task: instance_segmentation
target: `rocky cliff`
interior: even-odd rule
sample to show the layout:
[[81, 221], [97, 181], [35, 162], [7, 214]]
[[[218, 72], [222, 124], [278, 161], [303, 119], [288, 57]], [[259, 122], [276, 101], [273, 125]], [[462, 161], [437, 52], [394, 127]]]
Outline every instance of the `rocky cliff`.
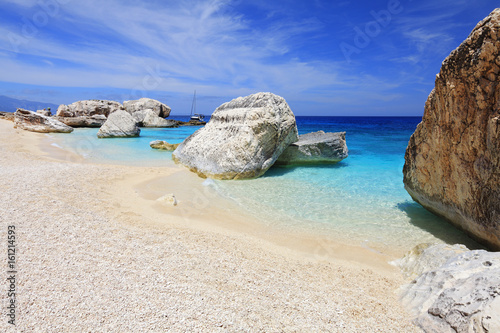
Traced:
[[411, 138], [405, 155], [404, 178], [405, 188], [414, 199], [429, 210], [445, 218], [491, 248], [500, 250], [500, 51], [500, 9], [496, 9], [475, 27], [467, 39], [445, 59], [435, 81], [435, 87], [429, 96], [425, 106], [424, 117]]

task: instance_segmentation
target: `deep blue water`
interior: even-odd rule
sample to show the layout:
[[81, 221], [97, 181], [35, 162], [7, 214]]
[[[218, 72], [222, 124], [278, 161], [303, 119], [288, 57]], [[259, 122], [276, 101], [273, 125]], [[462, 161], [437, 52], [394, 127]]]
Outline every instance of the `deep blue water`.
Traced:
[[[402, 171], [406, 146], [411, 135], [420, 121], [421, 117], [297, 117], [297, 126], [300, 134], [322, 130], [326, 132], [345, 131], [349, 154], [348, 158], [334, 165], [295, 167], [272, 167], [262, 178], [245, 181], [214, 181], [215, 186], [221, 194], [239, 203], [242, 207], [258, 217], [265, 223], [278, 228], [304, 228], [334, 235], [357, 244], [363, 244], [383, 251], [383, 247], [407, 249], [422, 242], [441, 242], [474, 244], [465, 235], [414, 202], [404, 189]], [[160, 139], [173, 143], [180, 142], [200, 127], [182, 127], [175, 129], [142, 129], [140, 138], [97, 140], [97, 129], [78, 129], [72, 134], [53, 135], [57, 144], [67, 148], [71, 147], [90, 160], [142, 165], [171, 165], [171, 153], [149, 149], [149, 141]]]

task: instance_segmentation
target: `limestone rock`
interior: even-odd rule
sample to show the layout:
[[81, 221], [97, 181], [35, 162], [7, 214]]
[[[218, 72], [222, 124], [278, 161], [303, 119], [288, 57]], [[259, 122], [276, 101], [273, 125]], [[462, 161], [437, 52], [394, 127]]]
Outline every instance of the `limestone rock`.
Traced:
[[292, 144], [285, 149], [276, 162], [277, 165], [292, 165], [309, 164], [332, 163], [336, 163], [348, 157], [348, 151], [345, 138], [345, 132], [327, 133], [323, 131], [316, 132], [300, 135], [298, 141]]
[[439, 268], [441, 266], [452, 257], [454, 257], [461, 253], [468, 251], [468, 248], [460, 244], [451, 245], [445, 244], [437, 244], [435, 245], [427, 243], [423, 243], [415, 247], [402, 258], [390, 263], [399, 267], [402, 271], [406, 278], [416, 279], [420, 275], [428, 271]]
[[102, 100], [85, 100], [81, 101], [78, 101], [69, 105], [59, 105], [56, 115], [62, 117], [90, 116], [97, 115], [103, 115], [107, 117], [112, 113], [120, 110], [124, 110], [122, 104], [114, 101]]
[[60, 117], [56, 116], [55, 118], [65, 124], [72, 127], [100, 127], [104, 124], [107, 119], [106, 116], [102, 115], [94, 115], [92, 116], [86, 116], [64, 117]]
[[[463, 252], [463, 247], [449, 248], [431, 246], [421, 251], [423, 256], [427, 256], [424, 261], [429, 262], [433, 255], [440, 263], [432, 266], [409, 284], [403, 288], [402, 297], [402, 302], [415, 317], [415, 323], [427, 332], [500, 332], [500, 253], [481, 250], [467, 251]], [[441, 257], [448, 258], [441, 265]], [[454, 250], [460, 254], [453, 254]]]
[[3, 119], [8, 120], [14, 122], [15, 118], [15, 117], [14, 113], [10, 112], [0, 112], [0, 119]]
[[496, 250], [500, 250], [500, 73], [500, 9], [496, 9], [486, 18], [477, 25], [466, 40], [446, 58], [436, 79], [434, 88], [427, 100], [423, 119], [410, 139], [405, 155], [404, 178], [405, 188], [412, 197], [430, 211], [445, 218], [481, 242]]
[[51, 109], [44, 109], [42, 110], [37, 110], [36, 113], [41, 114], [48, 117], [52, 116], [52, 114], [50, 110]]
[[102, 125], [97, 134], [98, 138], [123, 137], [135, 137], [140, 135], [140, 130], [136, 123], [134, 119], [128, 112], [124, 111], [116, 111], [109, 115], [109, 116], [105, 123]]
[[170, 107], [156, 100], [148, 98], [142, 98], [138, 100], [123, 101], [123, 105], [126, 111], [132, 114], [138, 111], [152, 110], [161, 118], [165, 118], [169, 116], [171, 111]]
[[47, 133], [52, 132], [69, 133], [73, 131], [73, 128], [70, 127], [53, 118], [42, 115], [32, 111], [22, 109], [18, 109], [15, 113], [14, 127], [34, 132]]
[[295, 117], [284, 99], [271, 93], [259, 93], [245, 97], [240, 97], [229, 102], [223, 104], [214, 111], [209, 122], [202, 128], [197, 131], [180, 144], [173, 154], [173, 160], [184, 165], [201, 176], [219, 179], [243, 179], [259, 177], [270, 167], [287, 147], [298, 139]]
[[132, 115], [140, 127], [150, 127], [163, 128], [178, 127], [177, 121], [173, 120], [169, 120], [159, 117], [151, 108], [146, 110], [136, 111]]
[[141, 111], [136, 111], [132, 113], [131, 114], [135, 120], [138, 125], [139, 126], [141, 127], [148, 110], [139, 110]]
[[176, 144], [171, 144], [165, 141], [160, 140], [156, 140], [151, 142], [150, 143], [150, 147], [154, 149], [158, 149], [162, 150], [173, 151], [180, 145], [180, 143]]

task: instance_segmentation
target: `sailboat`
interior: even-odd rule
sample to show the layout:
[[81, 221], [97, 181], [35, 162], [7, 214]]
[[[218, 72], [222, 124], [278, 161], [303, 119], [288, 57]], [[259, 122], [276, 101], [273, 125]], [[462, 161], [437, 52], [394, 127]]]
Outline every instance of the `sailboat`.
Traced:
[[203, 122], [204, 120], [204, 116], [205, 115], [196, 113], [196, 91], [195, 89], [192, 104], [190, 117], [190, 121], [198, 121]]

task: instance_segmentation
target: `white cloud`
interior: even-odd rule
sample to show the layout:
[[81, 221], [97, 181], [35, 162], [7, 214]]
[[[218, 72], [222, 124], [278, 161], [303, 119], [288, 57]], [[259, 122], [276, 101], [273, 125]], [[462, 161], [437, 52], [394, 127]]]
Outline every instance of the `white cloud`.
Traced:
[[[286, 58], [279, 64], [273, 64], [267, 59], [286, 54], [291, 46], [287, 42], [291, 35], [315, 30], [315, 22], [310, 20], [291, 23], [278, 22], [268, 30], [263, 31], [253, 27], [239, 15], [226, 10], [227, 1], [197, 1], [162, 4], [124, 3], [116, 1], [90, 1], [72, 1], [61, 7], [60, 16], [52, 19], [47, 26], [41, 26], [35, 37], [23, 36], [21, 25], [18, 30], [0, 26], [0, 41], [3, 49], [9, 49], [9, 33], [16, 32], [25, 39], [19, 46], [20, 52], [26, 58], [25, 63], [5, 57], [0, 60], [16, 70], [8, 70], [0, 74], [1, 80], [61, 86], [68, 85], [86, 87], [104, 85], [127, 88], [148, 74], [147, 67], [159, 67], [164, 83], [160, 88], [166, 91], [178, 91], [180, 87], [204, 85], [214, 92], [218, 89], [238, 89], [281, 90], [296, 93], [316, 86], [338, 84], [337, 66], [332, 62], [314, 64]], [[67, 36], [62, 39], [52, 34], [52, 28], [61, 29], [57, 32]], [[57, 68], [47, 68], [39, 63], [52, 63]], [[26, 1], [23, 5], [32, 6], [34, 2]], [[33, 12], [32, 8], [27, 12], [27, 18]], [[32, 61], [38, 57], [42, 61]]]

